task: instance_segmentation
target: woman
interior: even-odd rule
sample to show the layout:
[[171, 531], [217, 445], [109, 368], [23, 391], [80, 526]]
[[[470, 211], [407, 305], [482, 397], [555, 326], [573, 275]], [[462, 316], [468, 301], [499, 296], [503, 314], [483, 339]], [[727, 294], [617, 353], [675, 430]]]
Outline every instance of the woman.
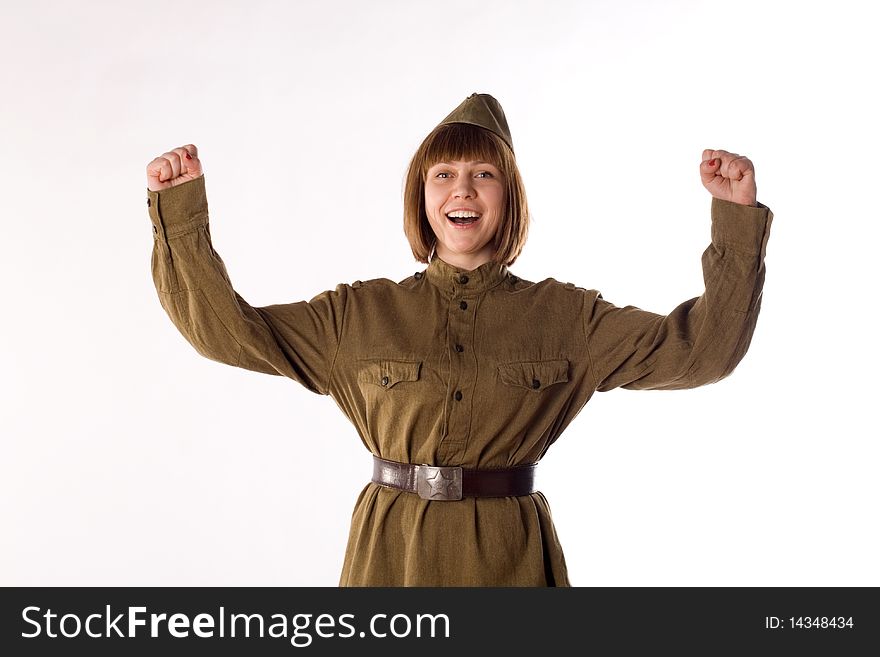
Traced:
[[352, 422], [374, 459], [373, 477], [356, 500], [340, 586], [570, 586], [565, 563], [545, 497], [532, 486], [536, 464], [597, 389], [686, 389], [717, 381], [731, 373], [748, 348], [760, 307], [766, 244], [773, 214], [757, 201], [753, 167], [748, 159], [725, 151], [705, 150], [700, 168], [703, 183], [712, 195], [712, 243], [702, 256], [706, 293], [683, 303], [666, 316], [608, 303], [598, 292], [549, 279], [533, 284], [507, 271], [523, 248], [528, 226], [527, 203], [503, 109], [491, 95], [473, 94], [436, 127], [420, 146], [409, 167], [405, 193], [404, 228], [416, 259], [428, 267], [398, 283], [385, 279], [342, 284], [305, 302], [253, 308], [235, 292], [210, 239], [204, 179], [196, 147], [191, 144], [166, 153], [148, 164], [148, 203], [155, 239], [151, 269], [161, 303], [175, 325], [201, 354], [223, 363], [294, 379], [313, 392], [330, 395]]

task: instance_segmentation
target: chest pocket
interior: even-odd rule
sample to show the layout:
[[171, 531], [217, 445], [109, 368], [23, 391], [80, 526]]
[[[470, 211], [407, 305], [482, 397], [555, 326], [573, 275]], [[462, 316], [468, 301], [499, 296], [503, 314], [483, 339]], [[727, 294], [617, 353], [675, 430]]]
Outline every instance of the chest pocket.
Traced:
[[390, 389], [403, 382], [410, 382], [419, 380], [421, 361], [406, 361], [379, 359], [364, 362], [358, 373], [358, 382], [372, 384], [381, 388]]
[[501, 380], [506, 384], [524, 388], [535, 392], [539, 392], [555, 384], [569, 381], [569, 361], [565, 359], [553, 360], [506, 363], [499, 365], [498, 369]]

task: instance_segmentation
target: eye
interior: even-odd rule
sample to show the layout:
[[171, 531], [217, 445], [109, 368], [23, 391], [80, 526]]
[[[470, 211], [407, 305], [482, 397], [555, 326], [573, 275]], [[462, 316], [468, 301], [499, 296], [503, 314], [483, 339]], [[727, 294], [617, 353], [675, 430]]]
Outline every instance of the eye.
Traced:
[[442, 171], [435, 174], [435, 178], [439, 178], [444, 179], [452, 175], [447, 172], [443, 171]]
[[490, 177], [488, 178], [494, 177], [492, 173], [488, 171], [483, 171], [477, 174], [478, 177]]

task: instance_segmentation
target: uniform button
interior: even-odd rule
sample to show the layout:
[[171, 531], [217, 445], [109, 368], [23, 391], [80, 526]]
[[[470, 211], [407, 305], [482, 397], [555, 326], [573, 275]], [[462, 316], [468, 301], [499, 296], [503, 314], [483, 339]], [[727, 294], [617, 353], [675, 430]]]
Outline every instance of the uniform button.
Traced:
[[464, 351], [464, 347], [461, 345], [460, 344], [456, 344], [455, 347], [456, 352], [461, 353]]
[[387, 386], [389, 382], [389, 377], [387, 376], [383, 376], [383, 377], [381, 380], [381, 385], [383, 386]]
[[417, 280], [420, 280], [421, 279], [423, 275], [422, 272], [416, 272], [415, 275], [414, 275]]
[[459, 282], [462, 284], [467, 284], [469, 280], [468, 276], [466, 275], [461, 275], [459, 278]]
[[460, 391], [456, 391], [454, 396], [456, 400], [456, 401], [460, 401], [462, 398], [462, 392]]
[[537, 389], [540, 388], [540, 381], [537, 379], [533, 379], [532, 383], [532, 387], [533, 389]]
[[147, 202], [147, 207], [150, 207], [151, 205], [151, 201], [148, 197]]
[[511, 283], [516, 284], [518, 281], [519, 280], [517, 276], [511, 276]]
[[467, 309], [468, 305], [466, 301], [461, 301], [460, 304], [460, 309], [465, 310]]

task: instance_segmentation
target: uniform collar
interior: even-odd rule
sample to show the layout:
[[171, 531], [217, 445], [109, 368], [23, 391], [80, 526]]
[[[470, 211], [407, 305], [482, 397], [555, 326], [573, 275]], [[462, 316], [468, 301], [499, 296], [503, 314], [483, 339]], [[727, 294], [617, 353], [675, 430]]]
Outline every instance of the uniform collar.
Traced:
[[508, 274], [507, 267], [494, 261], [490, 261], [473, 270], [466, 270], [460, 269], [447, 263], [435, 255], [426, 270], [426, 274], [430, 282], [448, 296], [469, 296], [482, 293], [500, 284]]

